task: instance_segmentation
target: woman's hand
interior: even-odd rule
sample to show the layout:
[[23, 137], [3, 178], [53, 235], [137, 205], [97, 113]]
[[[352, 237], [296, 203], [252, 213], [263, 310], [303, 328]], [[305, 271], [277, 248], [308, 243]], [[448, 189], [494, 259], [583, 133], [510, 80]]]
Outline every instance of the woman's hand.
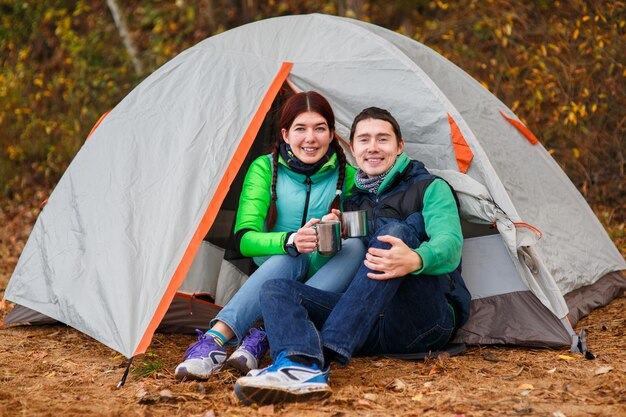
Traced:
[[341, 211], [336, 209], [332, 209], [331, 211], [332, 212], [328, 214], [323, 216], [321, 220], [324, 221], [340, 221], [341, 217]]
[[295, 233], [294, 243], [299, 253], [309, 253], [315, 251], [317, 247], [317, 237], [315, 229], [314, 230], [313, 225], [320, 222], [320, 219], [312, 218], [301, 228]]
[[364, 261], [364, 265], [370, 269], [380, 273], [368, 273], [368, 278], [382, 280], [401, 277], [418, 270], [422, 268], [422, 260], [418, 253], [409, 248], [401, 239], [390, 235], [378, 236], [379, 241], [391, 244], [391, 249], [369, 248]]

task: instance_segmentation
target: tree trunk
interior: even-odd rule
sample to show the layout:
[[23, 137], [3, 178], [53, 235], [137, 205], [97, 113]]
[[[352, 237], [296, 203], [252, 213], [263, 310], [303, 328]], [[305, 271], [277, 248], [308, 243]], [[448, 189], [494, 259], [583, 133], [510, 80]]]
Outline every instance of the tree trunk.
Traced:
[[143, 65], [138, 56], [138, 54], [132, 39], [128, 31], [125, 19], [116, 1], [117, 0], [107, 0], [107, 3], [110, 10], [119, 33], [122, 39], [126, 49], [133, 63], [136, 72], [139, 76], [143, 74]]
[[208, 26], [210, 36], [214, 33], [217, 28], [217, 21], [215, 15], [215, 9], [214, 0], [205, 0], [204, 7], [204, 13]]
[[357, 18], [361, 18], [363, 14], [363, 8], [364, 0], [346, 0], [346, 13], [349, 9], [350, 10], [354, 13]]

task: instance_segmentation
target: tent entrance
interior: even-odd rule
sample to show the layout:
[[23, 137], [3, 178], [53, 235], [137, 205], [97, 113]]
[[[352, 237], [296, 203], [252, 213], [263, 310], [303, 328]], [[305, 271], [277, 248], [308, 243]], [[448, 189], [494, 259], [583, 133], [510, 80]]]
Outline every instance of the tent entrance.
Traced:
[[[189, 271], [178, 293], [199, 295], [204, 294], [218, 306], [223, 306], [243, 284], [247, 278], [256, 268], [251, 258], [245, 257], [239, 252], [233, 233], [239, 203], [239, 199], [245, 176], [251, 163], [258, 157], [271, 152], [276, 136], [280, 134], [277, 124], [277, 115], [285, 101], [293, 92], [289, 85], [285, 82], [273, 101], [251, 146], [220, 208], [213, 224], [203, 240]], [[170, 309], [175, 308], [173, 303]]]

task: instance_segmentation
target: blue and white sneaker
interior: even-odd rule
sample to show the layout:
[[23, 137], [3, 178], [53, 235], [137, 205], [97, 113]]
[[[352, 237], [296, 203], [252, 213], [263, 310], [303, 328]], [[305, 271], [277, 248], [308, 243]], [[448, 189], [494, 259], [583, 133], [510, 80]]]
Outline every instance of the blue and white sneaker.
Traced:
[[215, 338], [197, 329], [198, 341], [191, 345], [185, 352], [183, 356], [183, 362], [178, 365], [175, 370], [175, 378], [178, 380], [206, 380], [214, 373], [218, 371], [222, 368], [227, 356], [225, 348], [218, 343]]
[[276, 359], [273, 365], [251, 375], [239, 378], [235, 385], [235, 394], [246, 406], [255, 403], [259, 405], [322, 399], [331, 395], [332, 391], [327, 382], [327, 376], [316, 365], [306, 366], [292, 361], [281, 352]]
[[248, 330], [248, 335], [243, 339], [242, 343], [230, 356], [226, 362], [227, 366], [237, 369], [242, 375], [246, 375], [252, 370], [257, 369], [259, 361], [265, 354], [269, 347], [267, 336], [264, 330], [260, 328], [252, 328]]

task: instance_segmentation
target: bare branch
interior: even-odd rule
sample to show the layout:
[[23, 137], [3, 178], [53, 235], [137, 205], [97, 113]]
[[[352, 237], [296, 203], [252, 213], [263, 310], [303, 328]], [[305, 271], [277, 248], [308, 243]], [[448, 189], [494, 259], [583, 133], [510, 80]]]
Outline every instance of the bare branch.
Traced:
[[132, 39], [129, 34], [124, 16], [122, 14], [116, 0], [106, 0], [119, 33], [122, 39], [126, 49], [132, 60], [136, 73], [140, 75], [143, 74], [143, 65], [138, 56], [138, 54]]

